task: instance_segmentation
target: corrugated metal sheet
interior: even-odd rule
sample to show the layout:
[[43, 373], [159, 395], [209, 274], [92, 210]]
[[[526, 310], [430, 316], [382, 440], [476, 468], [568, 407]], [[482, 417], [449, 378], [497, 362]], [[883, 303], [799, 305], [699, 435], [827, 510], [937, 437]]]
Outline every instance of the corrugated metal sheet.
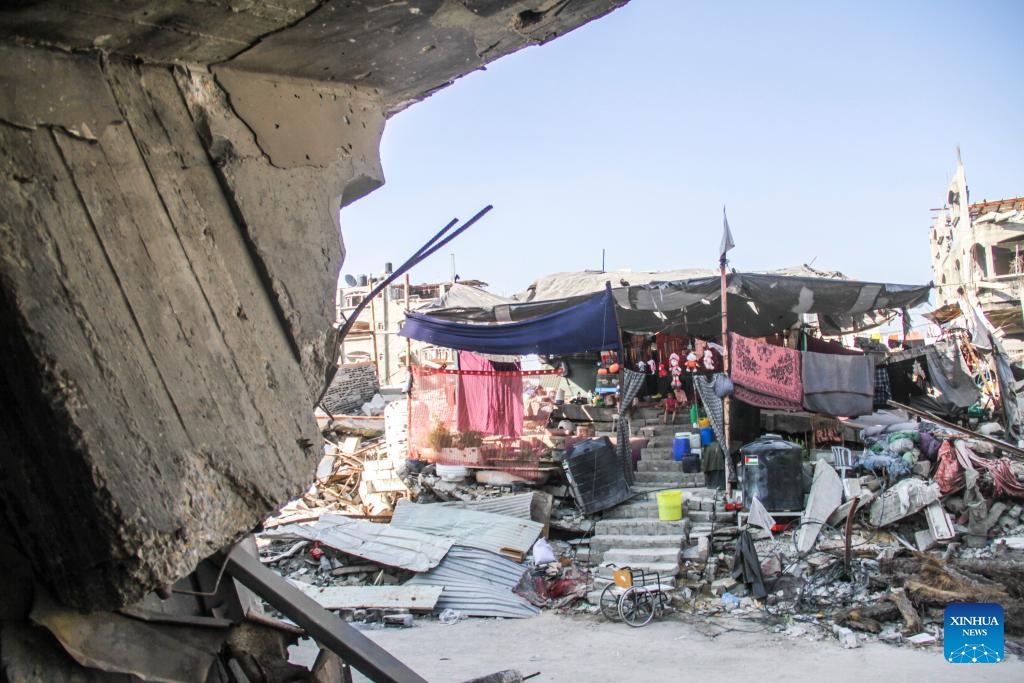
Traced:
[[418, 504], [403, 500], [397, 504], [390, 526], [450, 538], [459, 544], [499, 553], [520, 560], [527, 554], [544, 529], [542, 525], [532, 521], [497, 514], [455, 508], [437, 504]]
[[489, 551], [459, 545], [455, 545], [438, 566], [407, 581], [405, 585], [420, 585], [443, 586], [443, 590], [434, 610], [452, 609], [469, 616], [521, 618], [536, 615], [540, 610], [521, 597], [512, 592], [528, 568]]
[[457, 501], [441, 503], [439, 505], [495, 514], [500, 514], [521, 519], [532, 520], [531, 512], [535, 496], [551, 496], [541, 492], [529, 492], [525, 493], [472, 501]]
[[288, 539], [296, 538], [317, 541], [351, 555], [382, 564], [417, 571], [425, 571], [437, 565], [449, 550], [453, 541], [440, 535], [421, 532], [415, 529], [401, 528], [396, 526], [349, 519], [343, 516], [329, 513], [323, 515], [316, 522], [309, 524], [287, 524], [261, 533], [261, 537]]

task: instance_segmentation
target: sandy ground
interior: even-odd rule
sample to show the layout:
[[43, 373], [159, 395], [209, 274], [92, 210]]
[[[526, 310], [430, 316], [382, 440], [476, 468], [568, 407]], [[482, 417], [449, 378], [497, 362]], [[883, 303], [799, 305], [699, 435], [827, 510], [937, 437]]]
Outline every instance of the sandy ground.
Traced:
[[540, 673], [530, 681], [545, 683], [585, 681], [589, 683], [637, 681], [668, 683], [702, 677], [707, 681], [731, 680], [749, 682], [783, 681], [787, 683], [807, 680], [828, 683], [890, 679], [894, 681], [1024, 681], [1024, 662], [1014, 656], [998, 665], [956, 665], [945, 662], [941, 645], [923, 649], [869, 642], [857, 649], [842, 649], [835, 639], [813, 642], [776, 633], [760, 622], [726, 618], [707, 622], [674, 614], [640, 629], [605, 621], [601, 616], [563, 616], [546, 611], [535, 618], [514, 620], [472, 619], [450, 625], [419, 618], [413, 628], [366, 631], [367, 635], [432, 683], [459, 682], [505, 669], [517, 669], [524, 674]]

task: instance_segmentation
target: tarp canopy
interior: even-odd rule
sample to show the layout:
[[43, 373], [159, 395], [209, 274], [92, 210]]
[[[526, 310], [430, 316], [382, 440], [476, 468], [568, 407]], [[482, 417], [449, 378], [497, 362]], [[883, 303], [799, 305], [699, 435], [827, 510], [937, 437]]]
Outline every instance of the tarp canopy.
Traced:
[[429, 315], [409, 311], [399, 335], [448, 348], [491, 354], [517, 354], [564, 355], [590, 351], [611, 350], [620, 348], [619, 336], [611, 290], [606, 288], [603, 293], [584, 297], [578, 301], [568, 302], [549, 311], [513, 322], [484, 324], [445, 319], [434, 313]]
[[[727, 275], [729, 329], [745, 336], [760, 337], [789, 328], [805, 313], [817, 314], [823, 330], [830, 334], [851, 333], [875, 327], [894, 317], [899, 310], [912, 308], [927, 301], [931, 285], [905, 285], [844, 280], [837, 274], [807, 275], [815, 271], [797, 268], [771, 273], [732, 273]], [[707, 275], [680, 280], [659, 280], [656, 273], [587, 273], [563, 274], [568, 283], [561, 287], [547, 279], [540, 280], [519, 298], [528, 297], [537, 292], [579, 292], [595, 286], [599, 277], [611, 284], [619, 325], [623, 330], [640, 333], [662, 332], [717, 337], [721, 332], [720, 276]], [[591, 298], [594, 294], [576, 293], [562, 298], [503, 303], [491, 306], [445, 308], [429, 313], [433, 319], [481, 322], [523, 321], [569, 309]], [[628, 286], [614, 287], [616, 281], [629, 282]]]

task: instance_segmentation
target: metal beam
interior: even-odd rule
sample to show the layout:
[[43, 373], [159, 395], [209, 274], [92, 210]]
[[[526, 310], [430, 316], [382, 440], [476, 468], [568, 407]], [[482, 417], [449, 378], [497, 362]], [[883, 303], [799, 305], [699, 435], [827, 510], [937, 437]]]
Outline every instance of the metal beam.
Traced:
[[392, 655], [334, 614], [329, 612], [273, 571], [263, 566], [258, 558], [247, 552], [239, 545], [235, 545], [224, 560], [227, 573], [258, 595], [305, 630], [314, 639], [372, 680], [381, 683], [427, 683], [424, 679]]

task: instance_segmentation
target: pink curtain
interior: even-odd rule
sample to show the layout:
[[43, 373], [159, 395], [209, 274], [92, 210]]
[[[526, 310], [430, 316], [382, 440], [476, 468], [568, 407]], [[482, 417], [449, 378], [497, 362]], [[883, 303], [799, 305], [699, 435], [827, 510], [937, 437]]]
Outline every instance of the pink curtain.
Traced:
[[519, 363], [496, 363], [472, 352], [459, 351], [459, 371], [482, 371], [488, 374], [459, 374], [458, 424], [459, 432], [472, 430], [482, 432], [487, 435], [519, 437], [523, 430], [523, 386]]

